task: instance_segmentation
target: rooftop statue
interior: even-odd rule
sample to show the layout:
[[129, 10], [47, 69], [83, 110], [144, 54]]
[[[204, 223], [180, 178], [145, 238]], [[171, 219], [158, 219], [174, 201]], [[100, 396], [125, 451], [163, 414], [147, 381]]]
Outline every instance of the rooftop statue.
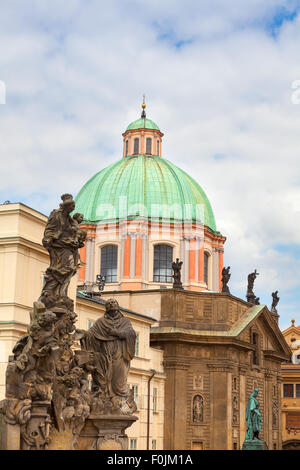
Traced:
[[272, 297], [273, 299], [271, 308], [271, 312], [277, 314], [278, 314], [277, 309], [277, 307], [276, 309], [278, 303], [280, 299], [278, 296], [278, 290], [276, 290], [276, 291], [272, 293]]
[[256, 278], [259, 274], [256, 270], [254, 272], [249, 274], [248, 277], [248, 282], [246, 298], [247, 298], [247, 302], [254, 304], [252, 305], [259, 304], [259, 298], [256, 297], [253, 291], [254, 282]]
[[174, 280], [173, 284], [173, 288], [178, 288], [183, 289], [181, 279], [181, 270], [183, 262], [178, 260], [180, 259], [178, 258], [176, 258], [176, 262], [173, 262], [172, 265], [173, 274], [172, 276]]
[[223, 267], [222, 274], [222, 281], [221, 279], [222, 285], [222, 292], [225, 293], [230, 293], [230, 291], [227, 284], [228, 284], [229, 281], [231, 276], [230, 271], [230, 266], [226, 267], [228, 268]]

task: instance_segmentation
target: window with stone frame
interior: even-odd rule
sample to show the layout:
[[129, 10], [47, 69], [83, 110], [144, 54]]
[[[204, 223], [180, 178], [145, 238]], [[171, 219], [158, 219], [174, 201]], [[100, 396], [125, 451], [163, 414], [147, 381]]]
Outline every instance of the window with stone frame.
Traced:
[[140, 337], [139, 333], [136, 333], [135, 351], [135, 356], [138, 357], [139, 355], [139, 341]]
[[130, 450], [137, 450], [137, 439], [135, 438], [130, 438], [130, 446], [129, 444]]
[[157, 142], [157, 155], [159, 156], [160, 143], [158, 139]]
[[138, 389], [138, 385], [132, 385], [132, 387], [131, 387], [133, 391], [134, 400], [137, 407], [138, 409], [139, 407], [139, 402], [138, 404], [139, 398]]
[[147, 154], [151, 155], [152, 153], [152, 139], [150, 138], [146, 138], [146, 154]]
[[135, 138], [134, 141], [134, 152], [132, 152], [136, 155], [139, 154], [139, 138]]
[[100, 274], [105, 276], [105, 283], [117, 282], [117, 273], [118, 251], [118, 246], [114, 245], [108, 245], [101, 248], [101, 261]]
[[172, 283], [172, 271], [173, 251], [173, 247], [168, 245], [160, 244], [154, 246], [154, 258], [153, 277], [153, 281], [156, 282], [168, 283]]
[[128, 154], [128, 140], [126, 140], [125, 145], [125, 156], [129, 155]]
[[293, 398], [294, 396], [294, 384], [289, 383], [287, 384], [283, 384], [283, 396], [286, 398]]
[[158, 390], [155, 386], [153, 389], [153, 411], [154, 413], [158, 411], [157, 407], [158, 397]]

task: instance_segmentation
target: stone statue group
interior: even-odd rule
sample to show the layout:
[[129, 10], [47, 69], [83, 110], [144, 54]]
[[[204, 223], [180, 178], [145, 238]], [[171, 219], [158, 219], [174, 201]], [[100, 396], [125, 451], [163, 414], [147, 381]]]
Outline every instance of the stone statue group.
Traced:
[[[72, 437], [71, 448], [75, 450], [79, 435], [89, 415], [131, 415], [137, 410], [132, 393], [127, 383], [130, 362], [135, 352], [136, 334], [129, 320], [123, 316], [115, 299], [108, 299], [104, 316], [98, 319], [89, 331], [77, 330], [75, 326], [77, 316], [74, 310], [74, 303], [67, 295], [70, 282], [80, 265], [79, 248], [83, 247], [87, 233], [79, 227], [84, 217], [80, 214], [71, 215], [75, 208], [75, 202], [70, 194], [64, 194], [59, 209], [52, 210], [46, 225], [42, 242], [50, 256], [50, 264], [45, 274], [45, 281], [40, 297], [34, 304], [30, 316], [30, 323], [27, 334], [19, 339], [13, 349], [13, 354], [6, 370], [6, 398], [0, 404], [0, 408], [7, 424], [20, 427], [21, 437], [20, 449], [44, 449], [51, 444], [51, 433], [54, 428], [58, 431], [70, 430]], [[82, 348], [78, 350], [78, 340]]]

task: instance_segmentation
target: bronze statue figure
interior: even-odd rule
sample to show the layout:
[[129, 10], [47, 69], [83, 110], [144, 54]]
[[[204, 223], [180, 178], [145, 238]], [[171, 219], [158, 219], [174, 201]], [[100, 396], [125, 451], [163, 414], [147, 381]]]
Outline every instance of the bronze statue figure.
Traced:
[[259, 390], [258, 388], [255, 388], [253, 392], [250, 396], [248, 402], [246, 410], [246, 417], [247, 427], [246, 440], [250, 440], [259, 439], [259, 434], [261, 430], [261, 414], [259, 408], [259, 403], [257, 397]]
[[181, 280], [181, 270], [183, 262], [178, 260], [180, 259], [178, 258], [176, 258], [176, 262], [173, 262], [172, 265], [173, 274], [172, 276], [174, 280], [173, 284], [173, 288], [176, 288], [183, 289], [182, 283]]
[[230, 266], [226, 267], [228, 268], [223, 267], [222, 272], [222, 278], [221, 283], [222, 281], [222, 292], [225, 293], [230, 293], [230, 291], [228, 285], [227, 285], [229, 281], [231, 276], [230, 271]]

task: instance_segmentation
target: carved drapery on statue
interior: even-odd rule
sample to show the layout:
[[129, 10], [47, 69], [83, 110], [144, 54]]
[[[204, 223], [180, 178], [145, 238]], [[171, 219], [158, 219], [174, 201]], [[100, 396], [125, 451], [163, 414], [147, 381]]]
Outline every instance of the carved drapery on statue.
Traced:
[[135, 353], [135, 348], [136, 334], [129, 320], [123, 316], [119, 309], [117, 301], [109, 298], [106, 302], [106, 312], [104, 316], [98, 319], [92, 327], [87, 331], [77, 330], [83, 350], [89, 351], [93, 353], [93, 367], [92, 376], [93, 380], [92, 389], [95, 398], [93, 403], [98, 412], [109, 413], [111, 412], [125, 414], [131, 414], [135, 411], [134, 401], [129, 389], [127, 382], [130, 362]]

